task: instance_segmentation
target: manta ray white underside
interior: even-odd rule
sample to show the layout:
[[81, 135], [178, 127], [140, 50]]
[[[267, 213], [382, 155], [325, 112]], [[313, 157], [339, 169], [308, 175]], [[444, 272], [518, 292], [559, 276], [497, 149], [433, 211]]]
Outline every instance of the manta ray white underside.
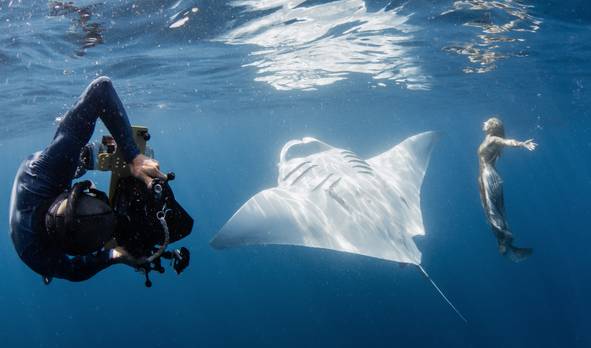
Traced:
[[289, 141], [283, 148], [280, 155], [278, 183], [277, 187], [259, 192], [240, 208], [215, 237], [211, 243], [216, 248], [258, 244], [282, 244], [321, 248], [353, 253], [404, 263], [421, 264], [421, 254], [412, 238], [417, 235], [425, 235], [420, 206], [420, 189], [437, 133], [427, 132], [410, 137], [390, 150], [368, 160], [363, 160], [351, 151], [336, 148], [313, 138]]
[[[420, 190], [434, 144], [439, 134], [435, 132], [425, 132], [406, 139], [402, 143], [379, 155], [365, 161], [351, 151], [336, 148], [311, 137], [290, 141], [282, 148], [278, 165], [279, 173], [277, 186], [260, 192], [246, 202], [223, 227], [210, 243], [214, 248], [224, 248], [249, 245], [283, 244], [327, 249], [364, 255], [397, 262], [417, 265], [427, 278], [431, 279], [421, 266], [421, 254], [412, 237], [425, 234], [420, 206]], [[447, 299], [435, 284], [431, 281], [443, 297]]]

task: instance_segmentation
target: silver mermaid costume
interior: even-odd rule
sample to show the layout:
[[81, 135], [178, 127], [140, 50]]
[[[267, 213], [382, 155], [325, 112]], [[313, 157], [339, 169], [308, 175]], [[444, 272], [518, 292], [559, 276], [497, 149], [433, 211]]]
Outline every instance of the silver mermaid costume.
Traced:
[[484, 211], [488, 221], [497, 240], [500, 254], [507, 257], [514, 262], [522, 261], [532, 254], [532, 248], [520, 248], [513, 246], [513, 235], [510, 231], [506, 220], [504, 204], [503, 185], [503, 180], [495, 169], [496, 160], [500, 157], [503, 146], [518, 146], [516, 141], [488, 135], [480, 146], [478, 150], [480, 172], [479, 173], [479, 184], [481, 200]]

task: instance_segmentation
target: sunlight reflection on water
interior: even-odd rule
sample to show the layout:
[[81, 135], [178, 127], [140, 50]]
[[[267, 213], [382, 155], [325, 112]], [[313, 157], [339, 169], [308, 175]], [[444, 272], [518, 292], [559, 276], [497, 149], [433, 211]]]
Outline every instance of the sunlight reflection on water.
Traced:
[[350, 73], [368, 74], [382, 83], [389, 81], [412, 90], [420, 90], [429, 89], [428, 77], [424, 75], [415, 56], [412, 55], [413, 32], [419, 29], [407, 23], [409, 16], [400, 15], [401, 8], [368, 12], [364, 0], [343, 0], [308, 7], [302, 6], [303, 0], [295, 1], [291, 0], [259, 1], [248, 0], [231, 3], [237, 7], [245, 7], [244, 11], [257, 11], [277, 8], [274, 12], [251, 21], [221, 36], [219, 40], [229, 44], [252, 44], [261, 48], [252, 53], [254, 61], [245, 65], [257, 68], [258, 74], [256, 80], [267, 83], [279, 90], [314, 90], [320, 86], [328, 85], [347, 78]]

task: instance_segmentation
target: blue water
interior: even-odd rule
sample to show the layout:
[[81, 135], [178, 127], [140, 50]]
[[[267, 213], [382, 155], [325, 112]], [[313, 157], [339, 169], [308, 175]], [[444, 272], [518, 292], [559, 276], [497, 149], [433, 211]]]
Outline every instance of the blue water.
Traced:
[[[143, 347], [247, 346], [264, 347], [591, 347], [589, 232], [591, 181], [591, 5], [584, 1], [450, 0], [370, 1], [354, 0], [264, 1], [76, 1], [68, 8], [47, 1], [0, 1], [0, 211], [8, 212], [9, 191], [19, 161], [47, 144], [55, 129], [55, 118], [67, 110], [91, 79], [101, 74], [111, 76], [133, 122], [151, 128], [152, 144], [163, 169], [178, 173], [173, 186], [178, 199], [198, 221], [192, 235], [180, 243], [192, 249], [192, 264], [180, 277], [171, 272], [153, 275], [154, 287], [145, 289], [142, 276], [123, 266], [109, 268], [83, 284], [56, 280], [48, 287], [18, 259], [7, 233], [0, 236], [0, 339], [4, 347], [98, 347], [127, 345]], [[469, 321], [461, 322], [415, 268], [355, 255], [293, 247], [253, 247], [221, 251], [210, 249], [208, 241], [246, 200], [260, 190], [275, 185], [279, 149], [290, 139], [312, 136], [370, 158], [408, 137], [425, 130], [439, 130], [446, 134], [436, 148], [422, 188], [422, 207], [427, 236], [416, 241], [423, 253], [423, 265]], [[508, 148], [498, 165], [505, 182], [506, 209], [518, 244], [535, 248], [532, 258], [516, 265], [499, 256], [478, 199], [476, 149], [482, 139], [481, 124], [492, 113], [503, 118], [509, 138], [534, 139], [540, 144], [536, 152]], [[95, 172], [89, 177], [106, 189], [109, 176]], [[8, 226], [6, 213], [0, 215], [0, 225]]]

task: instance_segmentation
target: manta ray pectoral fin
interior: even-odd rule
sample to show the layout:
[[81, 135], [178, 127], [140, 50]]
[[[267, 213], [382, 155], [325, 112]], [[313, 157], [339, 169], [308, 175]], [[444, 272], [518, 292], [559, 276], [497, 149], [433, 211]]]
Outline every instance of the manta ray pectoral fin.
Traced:
[[304, 239], [312, 233], [315, 227], [321, 219], [313, 205], [303, 197], [279, 188], [272, 188], [258, 193], [246, 202], [222, 228], [209, 244], [213, 247], [219, 249], [248, 245], [280, 244], [289, 245], [306, 245]]
[[407, 220], [407, 232], [413, 235], [424, 235], [424, 230], [420, 205], [420, 191], [425, 174], [435, 142], [440, 138], [441, 132], [429, 131], [412, 136], [385, 152], [368, 160], [367, 163], [385, 180], [387, 184], [393, 188], [399, 193], [401, 201], [408, 209], [409, 218]]
[[366, 161], [377, 171], [382, 175], [395, 181], [402, 181], [407, 185], [413, 185], [415, 188], [420, 189], [430, 158], [435, 142], [441, 137], [441, 132], [429, 131], [412, 136], [385, 152]]

